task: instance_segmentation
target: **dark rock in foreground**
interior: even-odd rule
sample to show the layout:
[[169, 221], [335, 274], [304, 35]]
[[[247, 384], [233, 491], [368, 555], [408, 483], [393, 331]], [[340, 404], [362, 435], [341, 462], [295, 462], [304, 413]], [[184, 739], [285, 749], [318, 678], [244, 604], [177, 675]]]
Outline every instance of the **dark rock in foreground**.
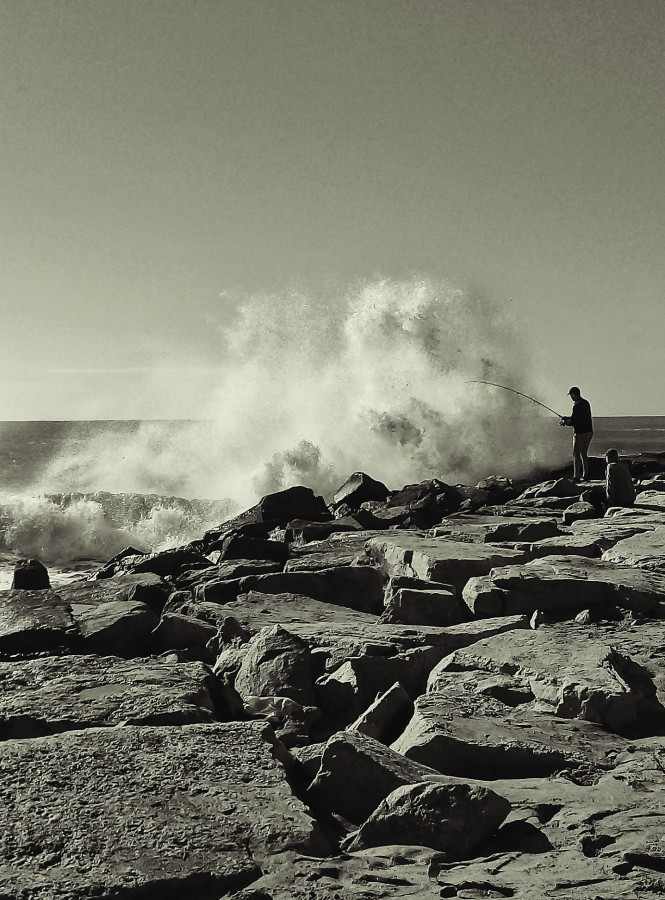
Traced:
[[17, 561], [15, 566], [11, 589], [32, 590], [49, 589], [50, 585], [50, 580], [47, 568], [38, 559], [22, 559]]

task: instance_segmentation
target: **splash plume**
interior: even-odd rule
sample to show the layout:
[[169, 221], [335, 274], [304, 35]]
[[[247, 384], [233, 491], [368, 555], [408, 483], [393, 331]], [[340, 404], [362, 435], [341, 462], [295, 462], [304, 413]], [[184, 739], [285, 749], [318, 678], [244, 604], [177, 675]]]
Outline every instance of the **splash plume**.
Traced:
[[519, 475], [538, 463], [554, 462], [562, 450], [552, 439], [551, 425], [509, 392], [482, 394], [465, 383], [469, 380], [495, 378], [506, 384], [532, 385], [528, 352], [502, 306], [446, 282], [414, 277], [406, 281], [381, 280], [359, 284], [338, 294], [295, 291], [244, 297], [221, 333], [221, 376], [205, 397], [192, 397], [191, 414], [196, 423], [174, 423], [167, 435], [146, 424], [137, 435], [106, 444], [102, 438], [71, 456], [54, 461], [43, 479], [50, 489], [68, 490], [153, 491], [189, 497], [229, 498], [238, 506], [248, 505], [263, 493], [301, 482], [329, 497], [352, 471], [362, 469], [393, 487], [435, 476], [449, 482], [470, 481], [491, 473]]

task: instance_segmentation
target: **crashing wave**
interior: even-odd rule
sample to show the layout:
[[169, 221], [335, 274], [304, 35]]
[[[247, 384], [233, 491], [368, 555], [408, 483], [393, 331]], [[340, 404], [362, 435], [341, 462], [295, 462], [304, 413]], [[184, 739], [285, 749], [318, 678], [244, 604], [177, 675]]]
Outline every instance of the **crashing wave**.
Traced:
[[0, 548], [21, 556], [35, 556], [49, 562], [62, 562], [80, 559], [105, 560], [130, 544], [145, 552], [164, 549], [186, 543], [226, 518], [230, 512], [230, 505], [222, 501], [192, 500], [176, 497], [95, 491], [87, 493], [78, 492], [45, 494], [0, 494]]

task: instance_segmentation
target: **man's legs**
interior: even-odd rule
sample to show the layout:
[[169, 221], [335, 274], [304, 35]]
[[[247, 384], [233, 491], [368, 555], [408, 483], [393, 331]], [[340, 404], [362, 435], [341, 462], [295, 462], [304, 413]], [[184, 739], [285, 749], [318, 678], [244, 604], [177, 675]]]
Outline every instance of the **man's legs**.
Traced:
[[589, 471], [588, 450], [593, 436], [592, 432], [581, 434], [574, 434], [573, 439], [574, 478], [581, 478], [584, 480], [588, 480]]

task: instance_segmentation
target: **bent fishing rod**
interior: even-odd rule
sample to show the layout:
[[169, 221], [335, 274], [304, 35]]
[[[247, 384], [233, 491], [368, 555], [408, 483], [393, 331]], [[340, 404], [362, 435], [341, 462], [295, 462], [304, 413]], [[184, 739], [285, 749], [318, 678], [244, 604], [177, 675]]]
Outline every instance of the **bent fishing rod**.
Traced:
[[487, 381], [473, 380], [465, 383], [470, 383], [483, 384], [497, 387], [517, 394], [533, 402], [549, 411], [561, 419], [564, 418], [561, 414], [542, 403], [534, 398], [519, 391], [503, 385]]

